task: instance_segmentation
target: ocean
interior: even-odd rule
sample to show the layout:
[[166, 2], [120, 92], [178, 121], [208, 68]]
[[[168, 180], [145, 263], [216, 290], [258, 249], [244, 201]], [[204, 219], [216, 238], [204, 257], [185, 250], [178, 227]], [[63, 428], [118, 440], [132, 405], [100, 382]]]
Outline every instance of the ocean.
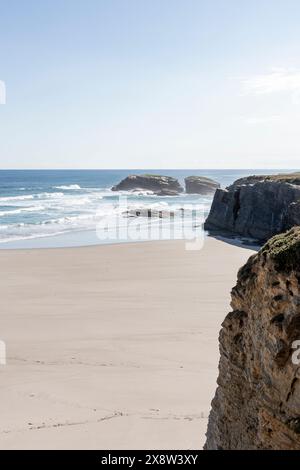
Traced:
[[[154, 173], [173, 176], [183, 183], [185, 176], [200, 175], [212, 178], [218, 181], [222, 187], [226, 187], [238, 178], [252, 174], [266, 174], [282, 172], [280, 170], [150, 170], [0, 170], [0, 248], [20, 248], [78, 246], [101, 243], [132, 241], [132, 237], [111, 235], [99, 236], [101, 229], [96, 232], [97, 224], [104, 219], [113, 225], [116, 215], [126, 222], [123, 209], [120, 209], [119, 196], [124, 198], [125, 194], [111, 191], [111, 187], [130, 174]], [[159, 211], [171, 211], [178, 215], [183, 207], [187, 207], [186, 213], [191, 215], [194, 207], [201, 207], [201, 217], [197, 219], [198, 226], [202, 223], [210, 208], [213, 197], [183, 194], [173, 197], [161, 197], [142, 192], [126, 194], [128, 211], [148, 209]], [[147, 225], [150, 221], [140, 216], [138, 221], [140, 234], [135, 240], [145, 240], [149, 234]], [[171, 223], [167, 218], [163, 222], [165, 228]], [[171, 238], [171, 234], [166, 230], [164, 238]], [[189, 224], [190, 219], [188, 214], [185, 223]], [[181, 238], [185, 236], [177, 234], [176, 238]]]

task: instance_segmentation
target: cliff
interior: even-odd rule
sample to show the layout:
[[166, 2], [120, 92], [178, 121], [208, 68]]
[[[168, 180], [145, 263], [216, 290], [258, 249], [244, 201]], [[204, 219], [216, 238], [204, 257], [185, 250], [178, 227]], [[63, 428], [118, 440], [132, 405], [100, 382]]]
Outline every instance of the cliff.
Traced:
[[205, 230], [227, 232], [253, 238], [261, 241], [265, 241], [277, 234], [285, 232], [294, 226], [300, 224], [300, 173], [285, 175], [259, 176], [252, 176], [238, 180], [232, 185], [225, 189], [218, 189], [215, 194], [213, 203], [208, 217], [205, 224]]
[[293, 341], [300, 340], [300, 228], [294, 228], [286, 234], [275, 236], [240, 270], [236, 287], [232, 290], [232, 312], [228, 314], [223, 323], [219, 338], [220, 352], [218, 387], [212, 403], [207, 433], [206, 449], [295, 449], [300, 450], [300, 364], [300, 348], [298, 355]]

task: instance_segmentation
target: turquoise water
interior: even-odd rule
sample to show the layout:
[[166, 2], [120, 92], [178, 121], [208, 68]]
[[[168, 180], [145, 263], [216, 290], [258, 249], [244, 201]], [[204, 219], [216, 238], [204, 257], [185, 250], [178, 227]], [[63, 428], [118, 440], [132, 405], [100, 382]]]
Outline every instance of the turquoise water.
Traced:
[[[178, 178], [182, 184], [185, 177], [191, 175], [201, 175], [210, 177], [220, 182], [221, 186], [225, 187], [238, 178], [252, 174], [277, 173], [281, 170], [150, 170], [0, 170], [0, 248], [72, 246], [96, 243], [109, 243], [113, 239], [99, 239], [96, 234], [96, 228], [99, 218], [114, 218], [117, 213], [120, 217], [119, 199], [120, 193], [112, 192], [111, 187], [129, 174], [153, 173], [169, 175]], [[141, 192], [128, 194], [128, 210], [150, 209], [179, 212], [183, 206], [202, 206], [205, 217], [211, 205], [212, 198], [184, 194], [174, 197], [160, 197]], [[130, 241], [121, 239], [118, 241]], [[167, 219], [164, 224], [168, 224]]]

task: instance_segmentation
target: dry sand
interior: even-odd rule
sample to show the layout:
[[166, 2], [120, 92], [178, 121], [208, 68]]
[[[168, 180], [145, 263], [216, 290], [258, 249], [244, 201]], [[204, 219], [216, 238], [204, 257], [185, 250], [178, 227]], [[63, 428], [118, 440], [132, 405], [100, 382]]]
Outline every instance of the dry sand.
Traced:
[[229, 310], [230, 291], [236, 280], [236, 272], [252, 252], [209, 237], [201, 251], [186, 251], [183, 241], [159, 242], [76, 248], [0, 252], [1, 292], [0, 338], [7, 343], [8, 364], [0, 367], [0, 449], [199, 449], [203, 446], [210, 404], [216, 385], [218, 354], [218, 334], [221, 322]]

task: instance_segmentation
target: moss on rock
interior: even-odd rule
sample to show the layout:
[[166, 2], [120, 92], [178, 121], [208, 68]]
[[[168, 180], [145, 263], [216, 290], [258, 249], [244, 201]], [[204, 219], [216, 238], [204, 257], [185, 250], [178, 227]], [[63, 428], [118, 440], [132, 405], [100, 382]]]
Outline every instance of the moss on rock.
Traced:
[[277, 235], [270, 239], [267, 243], [262, 249], [260, 253], [264, 255], [269, 257], [274, 260], [277, 270], [281, 272], [289, 272], [292, 270], [300, 271], [300, 227], [295, 227], [286, 233]]

